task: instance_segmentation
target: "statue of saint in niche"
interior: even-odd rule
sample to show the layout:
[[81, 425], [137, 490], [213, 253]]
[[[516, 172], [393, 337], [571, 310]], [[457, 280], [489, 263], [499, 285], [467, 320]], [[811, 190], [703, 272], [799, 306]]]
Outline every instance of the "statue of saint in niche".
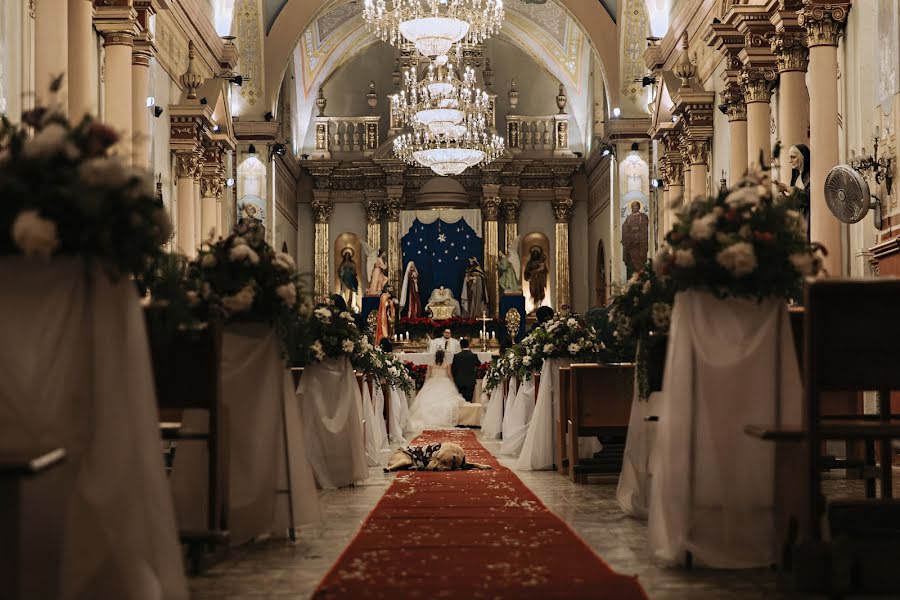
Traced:
[[622, 235], [623, 257], [626, 267], [626, 274], [629, 279], [637, 271], [642, 269], [648, 257], [649, 245], [649, 217], [642, 209], [641, 201], [633, 200], [630, 205], [631, 212], [622, 224]]
[[341, 285], [341, 295], [348, 306], [355, 306], [354, 302], [355, 298], [359, 292], [359, 279], [356, 265], [353, 260], [354, 250], [348, 247], [343, 249], [341, 254], [342, 260], [338, 268], [338, 273]]
[[524, 275], [525, 280], [529, 282], [529, 290], [534, 307], [542, 306], [545, 296], [549, 270], [547, 264], [547, 258], [542, 249], [538, 246], [533, 246], [530, 250], [530, 256], [525, 268]]
[[465, 316], [472, 318], [480, 316], [487, 311], [487, 289], [485, 283], [485, 274], [478, 260], [474, 257], [470, 257], [468, 266], [465, 273], [462, 301], [465, 308]]

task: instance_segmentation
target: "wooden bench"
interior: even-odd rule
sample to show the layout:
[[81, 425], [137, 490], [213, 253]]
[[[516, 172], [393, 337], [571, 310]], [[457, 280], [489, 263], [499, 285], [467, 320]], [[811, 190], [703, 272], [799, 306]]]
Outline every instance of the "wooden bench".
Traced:
[[[585, 483], [589, 473], [615, 474], [621, 471], [622, 461], [632, 401], [634, 380], [634, 364], [605, 365], [601, 364], [572, 364], [570, 368], [560, 372], [561, 388], [559, 441], [557, 447], [557, 464], [562, 472], [567, 472], [574, 482]], [[605, 437], [603, 452], [591, 459], [579, 459], [578, 454], [578, 437]]]
[[50, 471], [65, 459], [65, 449], [57, 448], [51, 450], [0, 454], [0, 598], [12, 600], [23, 600], [41, 597], [51, 597], [57, 593], [59, 562], [59, 548], [48, 547], [31, 538], [40, 532], [58, 527], [59, 523], [52, 523], [47, 517], [61, 519], [65, 512], [64, 495], [51, 515], [41, 514], [41, 510], [30, 506], [29, 500], [39, 497], [45, 500], [59, 497], [55, 478]]
[[[896, 341], [900, 335], [900, 320], [885, 316], [875, 308], [897, 306], [900, 301], [900, 280], [848, 280], [833, 279], [813, 283], [806, 286], [803, 337], [804, 424], [800, 426], [749, 425], [744, 429], [749, 435], [775, 443], [775, 522], [779, 556], [779, 586], [786, 591], [838, 594], [900, 592], [900, 578], [895, 565], [900, 552], [900, 504], [892, 498], [892, 439], [900, 438], [900, 420], [890, 413], [890, 391], [900, 389], [900, 348]], [[878, 442], [880, 464], [867, 466], [881, 482], [882, 499], [867, 498], [828, 502], [822, 491], [822, 446], [828, 440], [866, 441], [873, 450]], [[826, 393], [855, 393], [862, 390], [879, 391], [879, 415], [826, 415], [823, 398]], [[866, 491], [874, 496], [874, 478]], [[848, 310], [860, 306], [870, 307], [865, 310]]]

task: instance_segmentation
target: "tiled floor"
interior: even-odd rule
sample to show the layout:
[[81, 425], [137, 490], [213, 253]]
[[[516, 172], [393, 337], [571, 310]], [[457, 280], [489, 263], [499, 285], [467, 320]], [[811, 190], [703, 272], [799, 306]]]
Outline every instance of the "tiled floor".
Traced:
[[[637, 575], [651, 599], [745, 600], [763, 598], [788, 598], [775, 593], [775, 575], [768, 569], [741, 571], [684, 570], [667, 568], [655, 562], [646, 550], [647, 528], [645, 523], [625, 516], [615, 502], [615, 481], [596, 480], [587, 485], [576, 485], [560, 475], [549, 472], [516, 472], [549, 508], [571, 525], [609, 565], [621, 573]], [[351, 488], [319, 492], [323, 516], [321, 525], [302, 531], [296, 545], [278, 539], [260, 542], [233, 550], [228, 560], [218, 565], [202, 576], [191, 579], [190, 585], [194, 599], [286, 599], [307, 598], [355, 534], [364, 519], [392, 481], [394, 474], [384, 474], [380, 468], [371, 468], [368, 481]], [[848, 495], [862, 489], [860, 482], [841, 480], [829, 483], [841, 495]], [[488, 442], [484, 445], [496, 455], [500, 444]], [[500, 459], [509, 467], [511, 461]]]

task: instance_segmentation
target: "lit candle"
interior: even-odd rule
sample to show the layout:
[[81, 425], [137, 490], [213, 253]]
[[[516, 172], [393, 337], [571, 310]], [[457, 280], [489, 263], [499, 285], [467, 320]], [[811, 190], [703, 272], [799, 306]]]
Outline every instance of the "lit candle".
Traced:
[[409, 341], [410, 339], [410, 333], [408, 332], [406, 332], [406, 340]]
[[496, 332], [491, 332], [491, 339], [496, 339]]

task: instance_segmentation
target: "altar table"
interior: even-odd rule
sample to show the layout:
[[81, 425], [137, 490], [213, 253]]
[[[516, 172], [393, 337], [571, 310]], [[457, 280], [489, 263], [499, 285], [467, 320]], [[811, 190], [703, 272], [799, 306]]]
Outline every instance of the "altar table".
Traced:
[[[401, 361], [410, 362], [421, 365], [432, 365], [434, 361], [434, 353], [426, 352], [404, 353], [400, 352], [395, 354]], [[480, 363], [490, 363], [494, 354], [490, 352], [477, 352]], [[447, 364], [452, 364], [453, 354], [448, 353], [446, 359]]]

